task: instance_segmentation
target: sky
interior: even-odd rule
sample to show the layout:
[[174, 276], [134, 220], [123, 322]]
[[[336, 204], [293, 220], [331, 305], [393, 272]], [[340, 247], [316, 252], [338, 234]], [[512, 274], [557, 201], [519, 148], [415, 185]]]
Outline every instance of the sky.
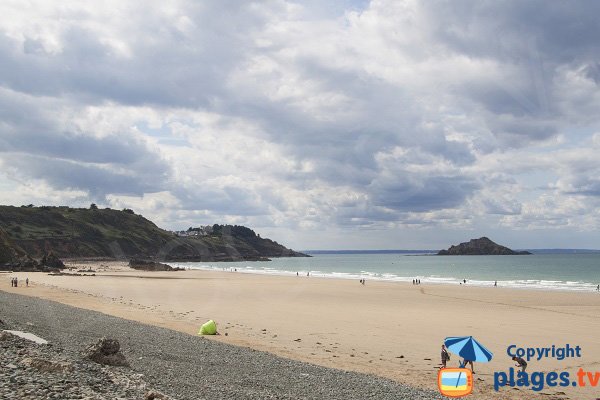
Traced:
[[411, 0], [337, 1], [145, 1], [61, 2], [8, 0], [0, 3], [0, 204], [68, 205], [131, 208], [168, 230], [217, 223], [242, 224], [295, 249], [440, 249], [481, 235], [514, 248], [600, 248], [600, 23], [600, 1], [415, 1]]

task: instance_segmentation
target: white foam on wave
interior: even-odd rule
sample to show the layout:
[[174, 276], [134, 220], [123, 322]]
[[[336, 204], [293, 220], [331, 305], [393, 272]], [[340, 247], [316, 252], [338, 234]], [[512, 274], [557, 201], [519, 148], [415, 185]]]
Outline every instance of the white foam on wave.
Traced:
[[[379, 273], [370, 271], [350, 272], [339, 271], [325, 272], [317, 270], [288, 270], [269, 267], [257, 267], [257, 265], [232, 266], [224, 263], [214, 265], [202, 263], [186, 262], [188, 263], [168, 263], [174, 267], [180, 267], [188, 269], [215, 271], [236, 271], [242, 273], [287, 276], [306, 276], [309, 272], [311, 277], [334, 279], [356, 280], [363, 279], [393, 282], [410, 282], [414, 279], [420, 279], [422, 284], [447, 284], [458, 285], [464, 282], [462, 278], [435, 275], [425, 276], [402, 276], [387, 272]], [[596, 290], [596, 284], [588, 282], [533, 279], [517, 279], [513, 280], [497, 280], [498, 287], [525, 289], [589, 292]], [[496, 281], [489, 280], [469, 279], [467, 283], [469, 286], [492, 287]]]

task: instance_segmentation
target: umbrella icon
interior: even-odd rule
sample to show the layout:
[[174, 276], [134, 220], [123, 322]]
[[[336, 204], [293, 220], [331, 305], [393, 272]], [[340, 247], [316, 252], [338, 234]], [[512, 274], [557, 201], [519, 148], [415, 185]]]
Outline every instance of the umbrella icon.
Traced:
[[[475, 340], [472, 336], [465, 336], [463, 337], [447, 337], [444, 341], [445, 346], [452, 352], [469, 361], [478, 362], [489, 362], [493, 357], [493, 353], [480, 343]], [[457, 381], [457, 386], [460, 379], [460, 372]], [[465, 365], [461, 363], [461, 368]]]

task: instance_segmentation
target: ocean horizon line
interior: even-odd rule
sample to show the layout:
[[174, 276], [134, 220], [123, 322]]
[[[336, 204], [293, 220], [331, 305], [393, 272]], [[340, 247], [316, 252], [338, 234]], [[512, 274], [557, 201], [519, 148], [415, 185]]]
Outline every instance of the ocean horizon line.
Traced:
[[[306, 250], [300, 250], [300, 252], [307, 254], [436, 254], [440, 249], [370, 249], [308, 249]], [[528, 251], [534, 254], [565, 254], [600, 253], [600, 249], [559, 248], [524, 248], [522, 249], [514, 249], [517, 251]]]

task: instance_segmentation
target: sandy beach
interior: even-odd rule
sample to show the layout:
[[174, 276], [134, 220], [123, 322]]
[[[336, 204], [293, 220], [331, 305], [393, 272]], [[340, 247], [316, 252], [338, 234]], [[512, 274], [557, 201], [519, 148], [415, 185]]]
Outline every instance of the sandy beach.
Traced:
[[[68, 265], [76, 268], [92, 268], [97, 276], [51, 276], [40, 273], [0, 274], [0, 290], [48, 299], [74, 306], [180, 331], [194, 335], [202, 323], [209, 319], [217, 320], [221, 334], [212, 340], [264, 350], [281, 356], [329, 367], [374, 374], [422, 388], [436, 389], [442, 340], [448, 336], [474, 336], [495, 354], [490, 364], [476, 364], [474, 399], [535, 398], [554, 399], [597, 399], [600, 387], [550, 387], [537, 394], [530, 389], [502, 388], [499, 393], [493, 390], [493, 371], [506, 371], [515, 365], [506, 354], [508, 346], [526, 347], [581, 346], [581, 358], [530, 360], [528, 371], [569, 371], [573, 377], [580, 367], [590, 371], [600, 371], [600, 344], [596, 336], [600, 329], [600, 294], [469, 287], [471, 286], [421, 285], [367, 281], [363, 286], [358, 281], [259, 275], [231, 272], [186, 271], [170, 272], [142, 272], [129, 269], [124, 263], [111, 261]], [[10, 286], [10, 276], [18, 276], [21, 282], [17, 289]], [[453, 356], [449, 364], [457, 367], [459, 357]], [[30, 278], [30, 287], [24, 287], [25, 277]]]

